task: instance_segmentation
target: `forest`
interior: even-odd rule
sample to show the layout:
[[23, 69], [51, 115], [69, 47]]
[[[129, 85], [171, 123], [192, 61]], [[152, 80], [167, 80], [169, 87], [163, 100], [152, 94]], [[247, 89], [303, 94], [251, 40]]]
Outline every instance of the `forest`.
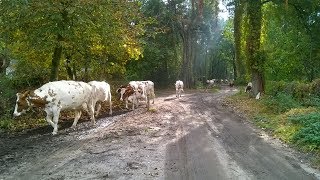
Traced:
[[[36, 88], [50, 81], [61, 80], [75, 80], [79, 81], [104, 80], [115, 86], [131, 80], [153, 80], [156, 89], [172, 88], [175, 81], [179, 79], [185, 83], [185, 88], [194, 89], [204, 87], [207, 79], [233, 79], [236, 86], [244, 86], [249, 82], [253, 82], [253, 94], [263, 93], [261, 105], [272, 108], [268, 110], [278, 117], [266, 113], [255, 116], [255, 120], [265, 128], [274, 128], [275, 119], [285, 113], [290, 112], [285, 122], [281, 121], [274, 133], [286, 134], [284, 140], [304, 145], [309, 150], [320, 150], [320, 144], [320, 0], [155, 0], [46, 0], [0, 0], [0, 129], [14, 129], [11, 118], [16, 98], [16, 93], [29, 89]], [[228, 18], [221, 18], [221, 6], [226, 7]]]

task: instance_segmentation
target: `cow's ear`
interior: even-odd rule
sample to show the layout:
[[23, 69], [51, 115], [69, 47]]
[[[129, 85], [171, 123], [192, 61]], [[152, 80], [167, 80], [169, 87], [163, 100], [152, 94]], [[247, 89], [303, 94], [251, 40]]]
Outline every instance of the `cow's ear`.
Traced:
[[118, 93], [120, 93], [121, 89], [119, 88], [115, 91]]

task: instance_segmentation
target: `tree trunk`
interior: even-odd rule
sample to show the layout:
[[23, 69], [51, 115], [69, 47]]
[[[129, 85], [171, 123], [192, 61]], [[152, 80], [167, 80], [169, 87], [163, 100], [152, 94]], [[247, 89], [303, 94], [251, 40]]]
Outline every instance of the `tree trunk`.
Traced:
[[243, 59], [241, 55], [241, 37], [242, 35], [241, 30], [242, 18], [243, 14], [244, 4], [243, 0], [236, 0], [235, 2], [234, 19], [233, 24], [234, 22], [234, 32], [235, 50], [235, 62], [236, 68], [234, 76], [235, 79], [244, 79], [245, 77], [245, 68]]
[[260, 49], [261, 24], [262, 12], [261, 7], [262, 9], [262, 5], [260, 0], [248, 0], [247, 12], [248, 20], [248, 31], [246, 48], [247, 58], [248, 63], [252, 77], [253, 91], [254, 95], [255, 95], [259, 92], [263, 93], [264, 91], [264, 84], [265, 84], [263, 76], [264, 70], [264, 59], [262, 55], [263, 55]]
[[[52, 58], [52, 64], [51, 68], [50, 81], [54, 81], [58, 80], [59, 70], [60, 62], [62, 54], [63, 47], [61, 42], [62, 42], [64, 38], [62, 36], [60, 31], [57, 35], [57, 41]], [[66, 29], [66, 25], [68, 21], [67, 14], [68, 16], [68, 12], [65, 10], [64, 9], [61, 13], [62, 21], [58, 22], [57, 25], [60, 30], [64, 30]]]
[[0, 55], [0, 75], [4, 75], [6, 74], [6, 70], [7, 68], [10, 64], [10, 60], [7, 56], [6, 58], [6, 55]]
[[185, 36], [183, 39], [183, 56], [182, 73], [182, 78], [186, 88], [190, 88], [192, 85], [192, 55], [191, 38], [191, 34], [189, 29], [185, 31]]
[[59, 70], [60, 61], [62, 54], [62, 47], [60, 43], [60, 42], [62, 38], [62, 36], [60, 35], [58, 35], [58, 42], [54, 50], [54, 52], [52, 58], [52, 63], [51, 70], [50, 81], [54, 81], [58, 80]]

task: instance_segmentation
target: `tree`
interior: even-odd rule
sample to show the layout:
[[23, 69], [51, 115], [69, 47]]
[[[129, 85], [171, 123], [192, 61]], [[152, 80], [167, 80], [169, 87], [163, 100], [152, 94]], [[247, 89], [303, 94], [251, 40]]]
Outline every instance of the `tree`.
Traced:
[[259, 1], [255, 0], [248, 0], [247, 3], [247, 15], [248, 23], [247, 21], [248, 30], [246, 40], [246, 51], [247, 61], [251, 75], [252, 75], [253, 93], [256, 94], [259, 92], [263, 93], [264, 91], [265, 80], [264, 77], [264, 66], [265, 60], [264, 53], [260, 48], [261, 27], [262, 23], [261, 24], [262, 18], [262, 4], [260, 0]]
[[243, 18], [243, 17], [245, 2], [244, 0], [235, 0], [234, 3], [235, 8], [234, 9], [234, 16], [233, 20], [234, 28], [234, 34], [235, 54], [235, 66], [236, 68], [235, 73], [234, 75], [236, 80], [240, 79], [241, 80], [239, 81], [244, 80], [246, 71], [245, 70], [244, 59], [242, 53], [241, 54], [243, 47], [242, 49], [241, 40], [243, 35], [242, 32], [242, 25], [244, 25]]

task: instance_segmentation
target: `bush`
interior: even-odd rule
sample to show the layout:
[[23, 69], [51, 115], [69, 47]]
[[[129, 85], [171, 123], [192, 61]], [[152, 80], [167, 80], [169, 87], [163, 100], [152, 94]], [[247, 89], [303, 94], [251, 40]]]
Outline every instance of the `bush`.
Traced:
[[287, 94], [287, 95], [292, 97], [295, 101], [301, 103], [301, 105], [309, 107], [310, 106], [320, 107], [320, 79], [317, 79], [310, 83], [293, 82], [287, 83], [283, 81], [277, 82], [272, 81], [267, 83], [266, 92], [266, 94], [270, 95], [277, 99], [277, 96], [279, 96], [279, 94]]
[[282, 113], [289, 110], [293, 108], [296, 108], [300, 106], [300, 103], [296, 101], [293, 97], [287, 94], [281, 93], [276, 94], [278, 95], [272, 96], [267, 97], [269, 98], [264, 98], [263, 101], [264, 104], [272, 111], [276, 113]]
[[272, 96], [276, 96], [278, 93], [285, 92], [286, 83], [283, 81], [275, 82], [277, 81], [271, 81], [267, 83], [266, 90], [267, 94], [271, 95]]
[[301, 102], [303, 106], [310, 107], [310, 106], [313, 107], [320, 107], [320, 97], [312, 95], [312, 96], [307, 97], [309, 98], [304, 98]]
[[196, 81], [195, 83], [196, 89], [204, 89], [205, 88], [204, 84], [200, 81]]
[[11, 115], [13, 108], [15, 100], [15, 91], [13, 88], [12, 81], [9, 79], [5, 77], [0, 77], [0, 119], [2, 119], [5, 117], [11, 117]]
[[310, 150], [315, 150], [320, 148], [320, 112], [315, 112], [307, 114], [294, 116], [288, 117], [289, 121], [295, 124], [301, 124], [302, 128], [293, 136], [293, 141], [298, 144], [301, 145], [308, 146], [306, 147]]

